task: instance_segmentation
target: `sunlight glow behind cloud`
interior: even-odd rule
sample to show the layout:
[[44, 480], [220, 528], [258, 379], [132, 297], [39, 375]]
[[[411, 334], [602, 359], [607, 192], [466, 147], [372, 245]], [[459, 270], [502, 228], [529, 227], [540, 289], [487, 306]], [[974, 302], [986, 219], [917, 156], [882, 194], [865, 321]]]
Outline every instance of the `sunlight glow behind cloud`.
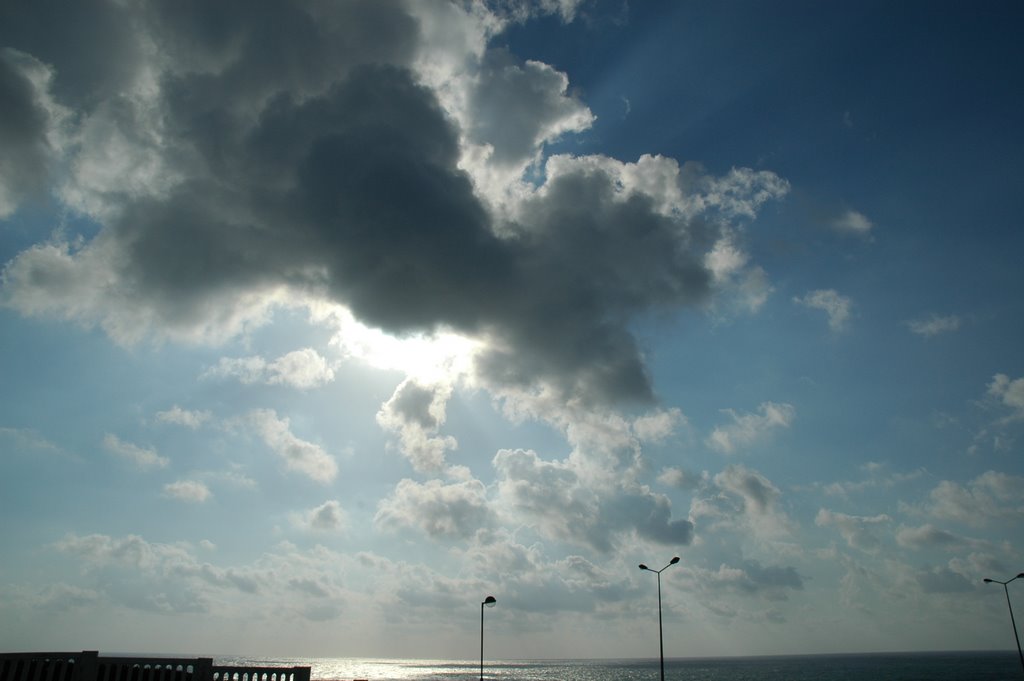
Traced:
[[1018, 8], [983, 13], [951, 5], [921, 21], [919, 6], [812, 2], [780, 15], [777, 5], [573, 0], [76, 0], [8, 0], [0, 4], [0, 523], [0, 646], [200, 650], [239, 654], [465, 656], [481, 594], [499, 598], [492, 619], [496, 657], [648, 656], [656, 593], [637, 563], [682, 558], [663, 578], [667, 649], [673, 656], [999, 646], [1004, 631], [978, 576], [1007, 574], [1021, 560], [1024, 420], [1019, 199], [1006, 182], [1022, 167], [1021, 109]]

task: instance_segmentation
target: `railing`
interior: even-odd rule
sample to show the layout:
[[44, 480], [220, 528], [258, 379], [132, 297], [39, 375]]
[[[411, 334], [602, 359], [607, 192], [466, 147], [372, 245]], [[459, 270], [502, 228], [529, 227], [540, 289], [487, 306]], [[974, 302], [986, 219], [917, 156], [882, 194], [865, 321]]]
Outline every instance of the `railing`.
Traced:
[[274, 667], [212, 666], [212, 681], [310, 681], [310, 667], [294, 667], [288, 668]]
[[0, 681], [310, 681], [310, 666], [279, 667], [214, 665], [211, 658], [100, 657], [97, 651], [83, 651], [79, 653], [56, 652], [26, 653], [0, 653]]
[[[0, 655], [0, 681], [77, 681], [79, 677], [77, 673], [87, 664], [81, 654], [69, 653], [17, 653]], [[94, 660], [96, 654], [92, 653]]]

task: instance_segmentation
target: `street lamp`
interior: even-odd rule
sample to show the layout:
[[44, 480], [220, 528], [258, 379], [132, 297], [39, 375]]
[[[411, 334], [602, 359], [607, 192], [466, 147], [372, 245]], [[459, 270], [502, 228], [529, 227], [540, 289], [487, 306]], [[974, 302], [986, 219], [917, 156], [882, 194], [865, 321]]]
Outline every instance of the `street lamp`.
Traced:
[[1007, 585], [1011, 582], [1017, 579], [1024, 578], [1024, 571], [1011, 579], [1006, 581], [1002, 581], [986, 578], [982, 581], [986, 583], [995, 583], [1003, 585], [1005, 593], [1014, 633], [1022, 669], [1024, 669], [1024, 654], [1021, 650], [1021, 646], [1014, 618], [1011, 604], [1008, 593]]
[[484, 614], [484, 607], [494, 607], [496, 603], [496, 599], [492, 596], [487, 596], [481, 604], [481, 624], [480, 647], [480, 681], [483, 681], [483, 650]]
[[640, 569], [656, 573], [658, 578], [658, 598], [659, 620], [659, 636], [661, 681], [664, 681], [665, 676], [664, 671], [664, 653], [663, 644], [662, 621], [661, 590], [661, 586], [660, 575], [662, 571], [679, 562], [680, 557], [673, 557], [668, 565], [659, 570], [654, 570], [643, 564], [638, 565]]

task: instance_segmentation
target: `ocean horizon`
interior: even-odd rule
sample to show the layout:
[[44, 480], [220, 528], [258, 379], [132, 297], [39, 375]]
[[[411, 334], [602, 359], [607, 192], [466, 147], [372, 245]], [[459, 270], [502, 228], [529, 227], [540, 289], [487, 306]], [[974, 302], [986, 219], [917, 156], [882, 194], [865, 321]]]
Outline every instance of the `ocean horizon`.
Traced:
[[[670, 681], [999, 681], [1022, 678], [1022, 668], [1016, 651], [985, 651], [838, 653], [720, 657], [673, 657], [665, 659], [665, 680]], [[437, 659], [214, 656], [217, 665], [310, 666], [312, 681], [339, 681], [359, 679], [374, 681], [447, 681], [480, 678], [480, 659], [449, 660]], [[558, 659], [484, 660], [483, 678], [511, 681], [643, 681], [660, 679], [659, 658], [592, 658], [588, 659]]]

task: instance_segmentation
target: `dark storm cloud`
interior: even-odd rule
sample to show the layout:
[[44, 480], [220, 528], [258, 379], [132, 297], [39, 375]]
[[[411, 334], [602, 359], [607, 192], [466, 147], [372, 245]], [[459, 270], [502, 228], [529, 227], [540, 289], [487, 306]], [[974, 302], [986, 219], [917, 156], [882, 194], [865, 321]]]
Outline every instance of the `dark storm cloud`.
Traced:
[[[656, 306], [700, 301], [709, 293], [711, 276], [701, 257], [714, 232], [697, 222], [684, 223], [660, 214], [647, 195], [633, 194], [624, 199], [616, 195], [616, 181], [605, 169], [579, 166], [549, 181], [545, 192], [527, 202], [518, 223], [519, 239], [525, 246], [520, 264], [524, 288], [507, 313], [508, 344], [487, 354], [482, 361], [483, 372], [498, 383], [527, 384], [542, 376], [562, 380], [565, 391], [603, 398], [650, 399], [650, 381], [635, 339], [627, 330], [627, 322], [638, 313]], [[537, 351], [525, 357], [515, 350], [526, 346]]]
[[16, 203], [23, 197], [42, 194], [49, 178], [49, 165], [52, 151], [46, 137], [50, 124], [50, 114], [37, 98], [36, 88], [26, 70], [43, 68], [25, 54], [12, 49], [2, 49], [0, 53], [0, 121], [0, 210], [0, 218], [13, 210]]
[[0, 4], [0, 44], [24, 51], [55, 67], [60, 76], [54, 87], [55, 95], [71, 104], [88, 107], [124, 92], [137, 77], [148, 50], [157, 49], [162, 66], [172, 73], [189, 75], [193, 79], [190, 87], [197, 97], [242, 104], [276, 89], [318, 90], [337, 77], [337, 69], [357, 63], [407, 63], [416, 46], [416, 22], [401, 10], [398, 0], [347, 2], [279, 2], [275, 0], [224, 0], [212, 3], [201, 0], [144, 0], [138, 3], [121, 3], [108, 0], [14, 0]]
[[[668, 214], [643, 192], [625, 192], [613, 172], [602, 166], [563, 162], [511, 219], [497, 223], [460, 164], [462, 130], [412, 68], [421, 37], [415, 22], [398, 2], [151, 2], [122, 8], [100, 4], [95, 16], [82, 16], [81, 34], [63, 44], [37, 28], [55, 10], [53, 4], [20, 5], [11, 17], [25, 46], [56, 68], [59, 93], [99, 130], [115, 130], [139, 159], [159, 159], [150, 184], [108, 183], [100, 191], [112, 203], [102, 233], [74, 254], [78, 261], [94, 263], [139, 318], [179, 330], [229, 318], [256, 293], [284, 286], [329, 297], [350, 307], [361, 321], [396, 334], [451, 328], [488, 341], [477, 367], [485, 381], [499, 388], [532, 388], [541, 383], [588, 403], [653, 399], [643, 355], [627, 325], [650, 309], [702, 301], [709, 294], [712, 278], [703, 261], [720, 228]], [[481, 119], [464, 132], [490, 137], [499, 155], [520, 156], [557, 127], [589, 111], [561, 93], [563, 76], [543, 65], [517, 62], [506, 51], [488, 52], [476, 84], [474, 106], [502, 108], [508, 127], [493, 130]], [[28, 130], [38, 123], [18, 79], [8, 79]], [[508, 97], [540, 106], [533, 120], [528, 109], [509, 111]], [[109, 37], [112, 57], [101, 58], [104, 35]], [[46, 281], [45, 265], [24, 267]], [[78, 290], [64, 291], [70, 309]], [[107, 157], [129, 153], [103, 147]], [[143, 66], [126, 75], [136, 56]]]
[[273, 281], [311, 287], [324, 287], [337, 299], [349, 305], [364, 322], [394, 332], [432, 329], [443, 323], [472, 332], [498, 308], [514, 274], [511, 246], [495, 237], [467, 176], [458, 169], [458, 136], [430, 90], [416, 84], [408, 70], [385, 66], [361, 66], [324, 94], [298, 102], [286, 94], [270, 100], [253, 128], [238, 133], [238, 118], [227, 109], [212, 110], [192, 121], [189, 94], [175, 86], [170, 95], [178, 98], [170, 109], [188, 132], [180, 141], [202, 155], [189, 174], [200, 179], [180, 184], [167, 198], [134, 201], [117, 222], [118, 240], [129, 256], [127, 270], [135, 287], [171, 316], [220, 288], [244, 289]]
[[212, 3], [201, 0], [157, 0], [145, 3], [147, 24], [159, 28], [155, 35], [162, 51], [173, 59], [180, 70], [201, 73], [211, 66], [227, 65], [216, 74], [215, 82], [223, 88], [215, 91], [218, 99], [232, 99], [240, 94], [248, 97], [272, 87], [286, 87], [293, 90], [317, 91], [338, 76], [336, 69], [359, 63], [407, 63], [416, 48], [417, 29], [415, 21], [403, 11], [403, 4], [397, 0], [334, 2], [319, 0], [308, 2], [281, 2], [277, 0], [228, 0]]
[[444, 323], [469, 332], [499, 312], [514, 283], [514, 245], [499, 240], [490, 229], [487, 214], [474, 193], [469, 177], [458, 169], [458, 135], [429, 91], [413, 84], [408, 72], [391, 69], [357, 71], [333, 101], [324, 102], [326, 110], [311, 113], [314, 119], [324, 116], [320, 134], [297, 164], [298, 188], [295, 207], [314, 227], [314, 251], [327, 253], [331, 290], [365, 321], [393, 332], [430, 329]]
[[120, 274], [129, 289], [170, 326], [198, 324], [211, 312], [211, 306], [231, 304], [224, 296], [240, 295], [247, 289], [279, 281], [283, 268], [270, 257], [282, 236], [261, 228], [258, 223], [246, 219], [246, 210], [232, 211], [237, 198], [210, 188], [207, 184], [188, 182], [162, 201], [147, 198], [131, 202], [113, 225], [118, 250], [124, 258]]
[[0, 46], [11, 47], [32, 55], [55, 68], [59, 76], [53, 84], [54, 96], [72, 106], [90, 107], [120, 92], [134, 78], [142, 50], [130, 11], [120, 3], [103, 0], [84, 0], [73, 2], [61, 0], [11, 0], [0, 3]]

